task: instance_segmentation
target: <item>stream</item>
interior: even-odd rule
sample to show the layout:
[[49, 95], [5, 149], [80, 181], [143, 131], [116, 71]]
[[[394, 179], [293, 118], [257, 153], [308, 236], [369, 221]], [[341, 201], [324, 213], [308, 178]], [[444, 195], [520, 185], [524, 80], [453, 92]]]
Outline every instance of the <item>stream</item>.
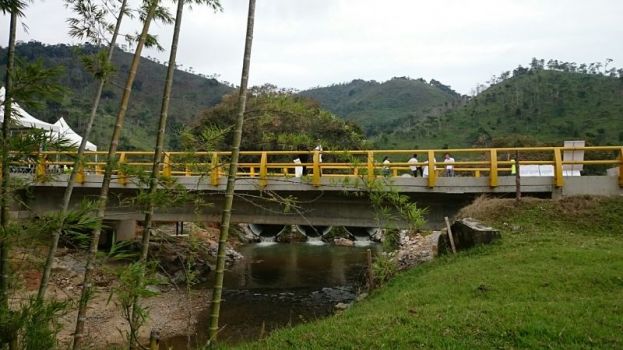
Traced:
[[[366, 269], [366, 250], [371, 249], [374, 255], [380, 251], [380, 245], [364, 241], [358, 241], [355, 247], [347, 247], [325, 244], [319, 241], [312, 241], [307, 243], [285, 244], [270, 242], [264, 242], [242, 246], [238, 249], [245, 258], [225, 272], [219, 327], [223, 328], [219, 335], [219, 342], [230, 344], [256, 340], [276, 329], [325, 317], [333, 314], [337, 303], [347, 303], [353, 300], [364, 284]], [[191, 349], [206, 342], [209, 325], [209, 308], [200, 314], [197, 334], [191, 338]], [[188, 340], [186, 336], [169, 338], [161, 342], [161, 349], [188, 350]]]

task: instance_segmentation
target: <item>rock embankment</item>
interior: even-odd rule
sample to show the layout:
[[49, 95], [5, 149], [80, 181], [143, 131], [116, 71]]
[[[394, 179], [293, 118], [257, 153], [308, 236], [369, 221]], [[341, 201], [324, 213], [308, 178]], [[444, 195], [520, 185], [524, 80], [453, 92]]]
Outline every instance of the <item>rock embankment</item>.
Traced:
[[411, 233], [405, 230], [400, 233], [400, 246], [396, 254], [396, 261], [399, 269], [405, 269], [410, 268], [424, 262], [432, 260], [436, 253], [435, 247], [437, 235], [436, 233], [429, 234]]

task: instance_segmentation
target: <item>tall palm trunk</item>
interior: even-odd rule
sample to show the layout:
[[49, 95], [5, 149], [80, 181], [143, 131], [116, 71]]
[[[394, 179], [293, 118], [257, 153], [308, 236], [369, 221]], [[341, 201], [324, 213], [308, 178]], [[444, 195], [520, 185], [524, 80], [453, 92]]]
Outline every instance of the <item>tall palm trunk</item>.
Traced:
[[[64, 193], [61, 212], [61, 222], [58, 228], [53, 234], [39, 288], [37, 298], [41, 301], [45, 296], [51, 272], [54, 256], [55, 256], [62, 229], [64, 225], [76, 179], [86, 147], [97, 112], [103, 89], [106, 82], [106, 77], [101, 77], [96, 93], [93, 99], [92, 107], [86, 129], [78, 149], [77, 155]], [[126, 8], [127, 0], [123, 0], [120, 9], [113, 34], [108, 49], [106, 64], [111, 62], [116, 42], [124, 13]]]
[[16, 27], [18, 14], [13, 9], [10, 16], [9, 40], [5, 82], [4, 117], [2, 128], [2, 147], [1, 145], [2, 167], [1, 172], [2, 176], [0, 188], [0, 224], [2, 231], [0, 234], [0, 310], [8, 310], [8, 298], [9, 290], [8, 286], [9, 274], [9, 253], [7, 231], [9, 223], [9, 213], [8, 211], [10, 195], [9, 152], [9, 130], [11, 121], [12, 109], [12, 95], [13, 89], [12, 78], [12, 74], [14, 70], [15, 62]]
[[176, 16], [169, 60], [163, 95], [157, 135], [152, 168], [149, 183], [149, 203], [148, 208], [145, 214], [144, 225], [144, 229], [140, 261], [145, 262], [147, 258], [154, 208], [154, 202], [153, 198], [157, 189], [159, 169], [162, 159], [164, 140], [170, 99], [175, 68], [176, 56], [184, 4], [184, 0], [178, 0]]
[[255, 6], [255, 0], [249, 0], [248, 17], [244, 56], [238, 104], [238, 111], [234, 133], [233, 142], [231, 150], [231, 163], [229, 168], [225, 198], [224, 208], [221, 221], [221, 229], [217, 254], [216, 276], [211, 305], [209, 333], [210, 337], [210, 342], [216, 342], [218, 330], [218, 324], [224, 273], [225, 257], [225, 249], [229, 230], [235, 185], [242, 131], [246, 106], [247, 90], [253, 34]]
[[93, 265], [96, 257], [98, 243], [101, 231], [101, 224], [104, 218], [112, 174], [116, 159], [116, 154], [121, 133], [125, 117], [127, 110], [132, 87], [141, 57], [141, 53], [147, 37], [150, 24], [155, 14], [158, 3], [158, 0], [150, 0], [142, 31], [139, 38], [122, 97], [111, 139], [105, 172], [98, 202], [97, 217], [100, 223], [98, 227], [93, 230], [83, 278], [83, 285], [79, 305], [73, 347], [74, 350], [81, 349], [84, 333], [84, 329], [86, 314], [86, 309], [91, 289], [91, 285]]
[[[170, 54], [164, 88], [157, 135], [152, 166], [152, 171], [150, 175], [148, 194], [149, 202], [147, 210], [145, 214], [141, 253], [139, 262], [143, 263], [141, 279], [144, 279], [145, 269], [145, 262], [147, 261], [154, 208], [154, 196], [157, 190], [160, 165], [162, 161], [163, 150], [166, 126], [174, 73], [176, 64], [176, 56], [182, 19], [184, 4], [184, 0], [178, 0], [175, 22]], [[130, 324], [130, 348], [135, 348], [135, 342], [137, 338], [138, 328], [135, 323], [138, 318], [137, 312], [139, 297], [135, 296], [132, 304], [131, 313], [129, 320]], [[141, 280], [138, 285], [143, 285]]]

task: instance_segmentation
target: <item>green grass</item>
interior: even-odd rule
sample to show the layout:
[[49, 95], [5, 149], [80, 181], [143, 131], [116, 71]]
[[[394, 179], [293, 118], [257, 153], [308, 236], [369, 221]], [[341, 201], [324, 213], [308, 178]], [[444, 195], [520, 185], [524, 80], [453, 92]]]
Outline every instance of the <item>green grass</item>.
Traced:
[[499, 348], [623, 348], [623, 199], [570, 198], [563, 201], [527, 200], [517, 207], [512, 200], [482, 200], [464, 211], [502, 229], [503, 239], [495, 244], [470, 250], [454, 256], [444, 256], [430, 263], [400, 274], [387, 285], [342, 314], [320, 321], [278, 331], [262, 341], [240, 345], [244, 349], [328, 349]]

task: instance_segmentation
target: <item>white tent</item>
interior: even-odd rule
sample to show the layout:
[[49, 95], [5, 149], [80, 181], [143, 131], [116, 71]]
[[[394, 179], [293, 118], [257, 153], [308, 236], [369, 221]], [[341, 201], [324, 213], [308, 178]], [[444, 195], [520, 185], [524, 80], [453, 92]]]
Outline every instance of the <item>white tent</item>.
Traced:
[[[18, 103], [13, 102], [12, 105], [13, 112], [12, 119], [18, 126], [26, 128], [35, 128], [45, 130], [54, 133], [60, 132], [60, 128], [52, 124], [39, 120], [28, 113], [20, 107]], [[0, 103], [3, 103], [5, 98], [5, 91], [4, 87], [0, 87]], [[0, 110], [0, 123], [4, 123], [4, 105]]]
[[[52, 124], [60, 129], [59, 136], [68, 140], [70, 145], [78, 147], [82, 141], [83, 138], [73, 130], [71, 128], [62, 117], [54, 124]], [[97, 146], [91, 142], [87, 141], [85, 149], [91, 151], [97, 151]]]

